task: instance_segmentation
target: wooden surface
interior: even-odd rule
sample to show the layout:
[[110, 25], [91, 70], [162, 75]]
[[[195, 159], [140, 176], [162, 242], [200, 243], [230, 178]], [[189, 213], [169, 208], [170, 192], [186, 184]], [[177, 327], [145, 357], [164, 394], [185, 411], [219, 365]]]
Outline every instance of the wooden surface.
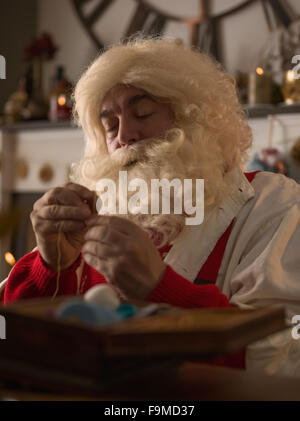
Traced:
[[44, 393], [36, 391], [32, 392], [9, 387], [4, 388], [0, 383], [0, 401], [13, 399], [27, 401], [147, 401], [150, 405], [155, 401], [300, 401], [300, 379], [291, 378], [280, 376], [272, 376], [256, 372], [247, 372], [240, 370], [196, 364], [187, 362], [172, 370], [163, 369], [151, 375], [144, 375], [122, 384], [107, 393], [89, 394]]
[[[131, 381], [126, 384], [126, 388], [121, 386], [114, 391], [114, 398], [120, 400], [125, 399], [158, 400], [162, 399], [169, 400], [255, 400], [266, 400], [279, 401], [300, 400], [300, 379], [291, 378], [282, 376], [272, 376], [257, 372], [248, 372], [241, 370], [206, 365], [186, 362], [172, 371], [162, 370], [160, 376], [145, 376], [140, 379]], [[102, 398], [107, 397], [102, 394]]]
[[[237, 308], [215, 308], [183, 309], [162, 305], [156, 314], [142, 318], [130, 318], [120, 323], [103, 327], [90, 327], [77, 322], [61, 321], [50, 315], [55, 308], [70, 298], [62, 297], [53, 301], [49, 299], [29, 300], [15, 304], [0, 307], [0, 313], [6, 318], [8, 337], [4, 348], [16, 347], [14, 341], [31, 344], [33, 351], [39, 347], [48, 347], [53, 343], [57, 342], [69, 349], [68, 342], [81, 343], [100, 350], [101, 356], [112, 358], [155, 356], [179, 357], [214, 355], [233, 352], [240, 349], [248, 344], [280, 330], [286, 327], [284, 309], [280, 307], [272, 307], [253, 310], [241, 310]], [[15, 353], [14, 349], [10, 351]]]
[[243, 311], [235, 308], [223, 309], [202, 309], [186, 310], [163, 306], [157, 314], [140, 319], [133, 319], [108, 327], [88, 327], [79, 323], [56, 320], [50, 313], [67, 298], [61, 297], [54, 301], [47, 299], [25, 301], [0, 308], [0, 312], [6, 319], [6, 339], [1, 341], [0, 352], [0, 378], [10, 381], [16, 381], [46, 391], [65, 393], [99, 394], [108, 392], [122, 383], [131, 381], [141, 375], [154, 376], [161, 370], [173, 371], [186, 359], [196, 357], [212, 357], [238, 351], [248, 344], [286, 327], [283, 309], [277, 307]]

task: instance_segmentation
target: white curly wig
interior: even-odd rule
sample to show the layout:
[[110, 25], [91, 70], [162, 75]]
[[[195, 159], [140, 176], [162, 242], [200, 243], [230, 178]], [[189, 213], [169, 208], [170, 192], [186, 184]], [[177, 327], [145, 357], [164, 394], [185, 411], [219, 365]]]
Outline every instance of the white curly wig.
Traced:
[[87, 142], [83, 159], [73, 167], [73, 180], [89, 187], [93, 186], [92, 172], [86, 170], [108, 156], [104, 131], [99, 117], [104, 97], [109, 90], [118, 84], [124, 84], [134, 86], [148, 92], [159, 100], [169, 103], [175, 116], [175, 126], [183, 131], [194, 152], [190, 161], [185, 164], [192, 167], [196, 176], [205, 180], [205, 195], [206, 204], [218, 203], [226, 195], [227, 187], [224, 181], [224, 174], [237, 166], [241, 165], [252, 140], [251, 131], [245, 120], [244, 112], [238, 100], [234, 78], [224, 72], [216, 61], [204, 54], [179, 42], [157, 38], [133, 38], [110, 48], [99, 56], [87, 69], [77, 84], [74, 94], [74, 117], [86, 134]]

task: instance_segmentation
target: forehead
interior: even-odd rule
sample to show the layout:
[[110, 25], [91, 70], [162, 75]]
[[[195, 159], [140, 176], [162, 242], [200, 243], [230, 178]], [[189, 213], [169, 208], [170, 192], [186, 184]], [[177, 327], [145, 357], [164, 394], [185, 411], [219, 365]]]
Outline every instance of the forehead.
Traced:
[[153, 98], [147, 91], [133, 86], [123, 85], [120, 84], [108, 91], [104, 98], [101, 109], [101, 114], [105, 111], [112, 111], [117, 108], [120, 108], [128, 105], [132, 105], [134, 103], [133, 99], [137, 99], [145, 97]]

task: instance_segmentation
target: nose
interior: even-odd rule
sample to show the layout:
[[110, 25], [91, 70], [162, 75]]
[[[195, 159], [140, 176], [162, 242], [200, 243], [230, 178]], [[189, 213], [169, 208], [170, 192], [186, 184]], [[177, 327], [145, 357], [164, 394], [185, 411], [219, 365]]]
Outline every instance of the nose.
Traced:
[[119, 143], [121, 147], [125, 147], [134, 143], [140, 140], [141, 136], [140, 135], [138, 126], [134, 119], [128, 118], [127, 119], [125, 116], [120, 118], [119, 125], [118, 137]]

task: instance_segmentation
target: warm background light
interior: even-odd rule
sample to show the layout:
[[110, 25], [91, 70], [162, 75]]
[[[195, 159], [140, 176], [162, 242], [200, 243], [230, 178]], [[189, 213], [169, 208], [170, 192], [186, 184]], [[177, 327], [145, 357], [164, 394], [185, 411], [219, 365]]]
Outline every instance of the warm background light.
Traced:
[[292, 70], [288, 70], [290, 71], [287, 71], [286, 77], [287, 81], [292, 82], [295, 80], [294, 76], [294, 72]]
[[259, 75], [263, 75], [264, 73], [264, 72], [263, 68], [259, 67], [256, 68], [256, 73]]
[[62, 95], [58, 97], [58, 102], [59, 106], [64, 106], [66, 104], [66, 100], [65, 96]]
[[15, 260], [14, 256], [11, 254], [13, 253], [7, 252], [5, 254], [5, 259], [8, 264], [12, 266], [14, 265], [16, 261]]

